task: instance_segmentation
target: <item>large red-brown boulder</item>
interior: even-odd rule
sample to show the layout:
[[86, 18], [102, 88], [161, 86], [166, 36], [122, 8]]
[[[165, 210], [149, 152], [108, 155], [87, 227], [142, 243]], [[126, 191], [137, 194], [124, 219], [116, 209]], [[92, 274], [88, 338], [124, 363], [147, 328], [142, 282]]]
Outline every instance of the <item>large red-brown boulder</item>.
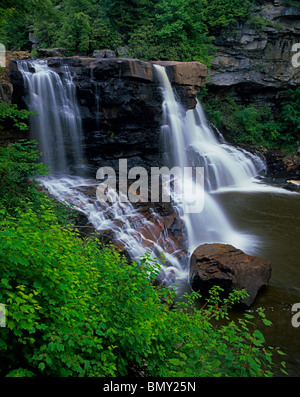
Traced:
[[240, 290], [245, 289], [249, 296], [240, 302], [249, 307], [255, 299], [258, 292], [262, 287], [267, 285], [271, 276], [271, 266], [268, 260], [258, 257], [249, 255], [231, 245], [221, 244], [203, 244], [196, 249], [191, 256], [190, 265], [190, 280], [191, 288], [197, 292], [199, 291], [201, 295], [205, 295], [213, 286], [218, 285], [227, 293], [233, 290]]

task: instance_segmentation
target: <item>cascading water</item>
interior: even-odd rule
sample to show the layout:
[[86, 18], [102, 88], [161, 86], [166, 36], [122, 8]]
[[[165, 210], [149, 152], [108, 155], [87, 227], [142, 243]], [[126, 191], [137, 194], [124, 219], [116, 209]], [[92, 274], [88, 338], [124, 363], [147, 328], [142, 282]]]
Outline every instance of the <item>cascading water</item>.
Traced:
[[[75, 86], [67, 66], [61, 66], [57, 72], [49, 68], [46, 61], [19, 61], [18, 66], [23, 76], [29, 110], [36, 110], [40, 117], [32, 117], [30, 126], [32, 135], [39, 143], [43, 156], [43, 161], [51, 167], [52, 175], [41, 179], [41, 183], [59, 200], [73, 205], [86, 216], [98, 231], [109, 231], [114, 235], [114, 240], [127, 250], [133, 260], [138, 261], [147, 249], [153, 257], [159, 257], [163, 251], [167, 259], [166, 280], [175, 273], [177, 281], [188, 277], [187, 255], [178, 252], [179, 248], [168, 236], [163, 217], [151, 210], [155, 222], [151, 221], [128, 201], [124, 202], [115, 191], [109, 190], [108, 194], [114, 197], [113, 202], [100, 202], [86, 193], [87, 188], [95, 191], [97, 184], [96, 180], [89, 181], [82, 176], [81, 168], [83, 163], [82, 150], [81, 118], [77, 104]], [[186, 248], [189, 253], [200, 244], [206, 242], [223, 242], [232, 244], [242, 249], [248, 247], [249, 237], [235, 231], [215, 197], [214, 192], [230, 188], [242, 188], [248, 183], [253, 183], [253, 179], [265, 166], [260, 158], [245, 151], [234, 148], [216, 137], [207, 122], [200, 104], [194, 110], [184, 111], [175, 99], [173, 90], [163, 67], [155, 65], [163, 93], [163, 111], [164, 119], [162, 130], [164, 140], [166, 165], [183, 167], [203, 167], [205, 178], [204, 188], [196, 185], [192, 177], [183, 180], [182, 193], [191, 192], [191, 187], [198, 197], [203, 195], [205, 207], [191, 213], [185, 209], [191, 204], [189, 194], [183, 194], [183, 200], [178, 200], [177, 196], [173, 194], [173, 206], [185, 225], [185, 238]], [[100, 99], [98, 95], [97, 105]]]
[[225, 142], [222, 136], [222, 144], [217, 138], [212, 130], [209, 126], [202, 108], [199, 102], [197, 102], [196, 108], [187, 112], [185, 123], [185, 128], [188, 132], [186, 145], [188, 153], [193, 163], [199, 164], [204, 167], [206, 179], [206, 186], [207, 191], [218, 190], [222, 188], [241, 187], [253, 182], [258, 173], [266, 169], [264, 161], [259, 157], [247, 151], [233, 147]]
[[[169, 265], [165, 272], [165, 281], [172, 279], [174, 274], [178, 279], [186, 276], [184, 271], [176, 255], [177, 248], [164, 229], [164, 219], [153, 210], [153, 217], [160, 228], [153, 238], [151, 235], [155, 225], [133, 207], [129, 201], [123, 202], [115, 191], [109, 190], [108, 194], [113, 197], [113, 203], [96, 201], [96, 194], [97, 180], [88, 180], [81, 176], [83, 168], [81, 118], [76, 98], [76, 91], [68, 66], [62, 65], [57, 73], [49, 67], [46, 60], [36, 60], [34, 61], [18, 61], [18, 67], [23, 77], [27, 98], [26, 102], [29, 110], [35, 110], [40, 115], [32, 118], [30, 122], [31, 136], [39, 142], [39, 148], [42, 153], [42, 161], [51, 167], [51, 176], [39, 179], [46, 189], [59, 201], [72, 205], [85, 214], [88, 219], [98, 231], [109, 231], [115, 241], [128, 252], [131, 258], [138, 262], [148, 249], [153, 257], [160, 257], [163, 252]], [[94, 199], [85, 193], [86, 188], [94, 189]], [[99, 104], [100, 98], [96, 91], [97, 111], [99, 116]], [[93, 76], [91, 74], [91, 81], [96, 86]], [[165, 251], [167, 247], [169, 252], [173, 251], [173, 255]]]
[[190, 253], [201, 243], [211, 243], [216, 242], [229, 243], [243, 249], [248, 246], [250, 237], [236, 232], [230, 223], [222, 209], [210, 192], [225, 187], [234, 187], [241, 186], [250, 181], [261, 171], [266, 167], [260, 158], [245, 151], [239, 150], [225, 143], [221, 144], [209, 127], [199, 101], [195, 110], [189, 110], [185, 114], [176, 100], [166, 72], [165, 68], [159, 65], [154, 65], [162, 87], [164, 100], [163, 104], [164, 124], [162, 128], [163, 140], [166, 144], [166, 160], [170, 166], [189, 167], [203, 167], [205, 180], [204, 187], [205, 191], [190, 178], [185, 178], [183, 182], [182, 191], [191, 191], [186, 186], [193, 185], [194, 193], [203, 195], [204, 206], [199, 207], [199, 211], [189, 212], [185, 210], [185, 200], [189, 201], [189, 197], [183, 197], [182, 202], [175, 203], [181, 216], [185, 223], [187, 247]]
[[81, 118], [76, 99], [76, 91], [71, 74], [67, 66], [62, 65], [60, 68], [60, 75], [48, 67], [47, 60], [40, 60], [36, 61], [18, 61], [18, 67], [22, 74], [27, 95], [26, 101], [29, 111], [35, 111], [40, 115], [31, 118], [30, 125], [31, 137], [39, 142], [39, 149], [42, 154], [42, 161], [49, 166], [51, 174], [64, 174], [72, 171], [78, 173], [83, 166]]

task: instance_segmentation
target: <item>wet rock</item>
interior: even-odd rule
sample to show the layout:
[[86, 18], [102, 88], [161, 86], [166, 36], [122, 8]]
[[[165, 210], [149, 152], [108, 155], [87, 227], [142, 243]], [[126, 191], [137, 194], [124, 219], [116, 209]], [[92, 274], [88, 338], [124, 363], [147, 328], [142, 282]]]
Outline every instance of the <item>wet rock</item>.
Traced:
[[194, 291], [198, 291], [204, 297], [213, 286], [218, 285], [225, 290], [226, 295], [233, 290], [238, 290], [245, 289], [250, 296], [246, 298], [240, 303], [249, 307], [255, 299], [259, 290], [263, 287], [267, 285], [271, 276], [271, 265], [267, 260], [262, 258], [248, 255], [242, 251], [230, 245], [222, 244], [203, 244], [196, 249], [191, 256], [190, 265], [190, 282], [191, 286]]
[[271, 177], [289, 179], [299, 179], [300, 175], [300, 157], [298, 153], [292, 154], [287, 155], [287, 153], [283, 151], [274, 149], [263, 149], [262, 152], [265, 158], [267, 166], [267, 176]]
[[[78, 103], [81, 115], [84, 138], [84, 150], [92, 175], [102, 166], [113, 167], [118, 175], [118, 164], [120, 158], [128, 158], [128, 169], [137, 166], [141, 166], [150, 171], [153, 165], [162, 166], [160, 136], [162, 121], [162, 94], [159, 82], [154, 70], [153, 63], [134, 59], [118, 58], [109, 58], [104, 54], [99, 54], [102, 58], [84, 57], [56, 57], [48, 59], [48, 65], [58, 73], [62, 71], [61, 67], [67, 64], [73, 76], [73, 81], [76, 86]], [[183, 107], [189, 109], [195, 106], [196, 86], [203, 84], [206, 74], [206, 67], [198, 62], [171, 62], [165, 65], [172, 78]], [[10, 70], [10, 77], [14, 88], [12, 101], [22, 108], [26, 107], [24, 100], [26, 96], [22, 75], [18, 70], [16, 62], [12, 60]]]
[[194, 86], [195, 87], [200, 87], [204, 85], [207, 73], [207, 66], [199, 62], [187, 62], [165, 61], [152, 62], [159, 65], [164, 66], [168, 75], [170, 82], [182, 85]]

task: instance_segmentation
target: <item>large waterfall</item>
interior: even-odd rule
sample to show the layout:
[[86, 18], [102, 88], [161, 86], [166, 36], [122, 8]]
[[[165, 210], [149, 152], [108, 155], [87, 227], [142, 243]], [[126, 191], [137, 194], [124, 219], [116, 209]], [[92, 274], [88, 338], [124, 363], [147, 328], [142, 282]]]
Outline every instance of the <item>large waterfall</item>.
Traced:
[[207, 123], [202, 107], [198, 102], [195, 110], [190, 110], [185, 113], [176, 99], [167, 75], [165, 68], [159, 65], [155, 65], [156, 70], [162, 87], [164, 100], [163, 104], [164, 118], [164, 123], [162, 127], [163, 141], [165, 142], [166, 160], [172, 166], [178, 166], [182, 168], [191, 166], [196, 167], [203, 167], [204, 173], [204, 192], [201, 192], [201, 187], [197, 186], [192, 179], [184, 180], [184, 184], [189, 185], [194, 184], [194, 191], [199, 195], [203, 194], [204, 203], [198, 211], [189, 212], [184, 210], [184, 203], [175, 203], [186, 225], [187, 243], [188, 248], [190, 253], [201, 243], [209, 243], [216, 242], [229, 243], [243, 249], [247, 248], [249, 237], [236, 232], [230, 223], [222, 209], [217, 203], [211, 193], [221, 188], [242, 186], [252, 181], [255, 176], [265, 168], [265, 164], [259, 157], [226, 144], [223, 138], [221, 143]]
[[152, 255], [159, 257], [161, 253], [165, 253], [168, 265], [166, 276], [175, 274], [177, 278], [186, 278], [188, 271], [187, 266], [188, 256], [197, 245], [206, 242], [227, 242], [245, 250], [249, 241], [248, 237], [235, 231], [226, 215], [214, 197], [215, 192], [221, 189], [241, 187], [248, 183], [253, 183], [253, 179], [264, 167], [263, 161], [257, 156], [230, 146], [216, 136], [208, 124], [200, 104], [194, 110], [184, 111], [176, 99], [164, 68], [158, 65], [154, 65], [163, 94], [163, 117], [162, 134], [164, 145], [166, 166], [193, 167], [204, 167], [204, 186], [197, 186], [193, 178], [184, 178], [182, 192], [194, 191], [197, 197], [203, 197], [203, 208], [192, 212], [186, 211], [186, 204], [191, 199], [183, 194], [183, 200], [177, 201], [176, 195], [172, 196], [174, 209], [185, 224], [185, 239], [188, 255], [181, 255], [185, 260], [179, 261], [178, 248], [164, 229], [164, 219], [152, 209], [153, 219], [163, 228], [159, 236], [153, 234], [155, 224], [144, 216], [129, 201], [123, 202], [115, 191], [108, 192], [116, 197], [113, 203], [102, 203], [86, 194], [86, 189], [96, 187], [96, 180], [82, 178], [81, 167], [83, 163], [82, 148], [81, 118], [77, 104], [74, 84], [68, 68], [62, 65], [58, 72], [50, 69], [46, 61], [19, 61], [18, 66], [23, 76], [26, 92], [28, 109], [37, 111], [40, 116], [31, 120], [31, 129], [32, 137], [38, 140], [43, 156], [43, 161], [51, 167], [52, 175], [41, 179], [41, 183], [59, 200], [73, 205], [86, 215], [95, 228], [100, 231], [110, 230], [114, 236], [114, 240], [127, 250], [132, 259], [138, 261], [146, 250], [150, 250]]

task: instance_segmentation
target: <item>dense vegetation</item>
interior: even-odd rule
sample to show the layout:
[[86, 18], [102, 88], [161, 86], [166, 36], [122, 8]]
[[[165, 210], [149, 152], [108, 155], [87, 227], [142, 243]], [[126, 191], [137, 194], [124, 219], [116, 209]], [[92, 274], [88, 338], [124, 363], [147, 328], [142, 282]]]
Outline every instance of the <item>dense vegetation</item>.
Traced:
[[267, 107], [258, 109], [253, 105], [242, 105], [237, 103], [232, 96], [228, 96], [222, 100], [217, 101], [208, 97], [205, 92], [201, 96], [202, 102], [209, 120], [222, 131], [226, 133], [226, 138], [235, 143], [240, 144], [246, 144], [258, 147], [281, 149], [291, 152], [298, 148], [299, 144], [300, 118], [300, 88], [291, 89], [286, 92], [286, 98], [280, 105], [280, 110], [277, 115], [272, 114], [271, 110]]
[[246, 18], [251, 2], [247, 0], [133, 0], [101, 0], [32, 0], [20, 1], [5, 0], [1, 2], [0, 15], [0, 34], [1, 40], [9, 49], [26, 50], [31, 50], [32, 43], [29, 42], [28, 30], [30, 27], [40, 47], [65, 47], [69, 54], [79, 53], [84, 54], [91, 53], [94, 49], [107, 48], [114, 49], [119, 46], [127, 45], [132, 56], [140, 58], [151, 59], [197, 60], [208, 63], [214, 52], [214, 48], [212, 44], [213, 34], [221, 28], [234, 25], [236, 21]]
[[[263, 327], [272, 326], [260, 309], [255, 316], [244, 313], [234, 322], [229, 315], [230, 308], [245, 295], [243, 291], [234, 292], [225, 300], [220, 300], [218, 287], [211, 291], [211, 297], [201, 309], [195, 309], [194, 300], [199, 298], [195, 293], [174, 304], [174, 291], [163, 287], [154, 287], [152, 282], [159, 272], [158, 265], [146, 253], [139, 263], [131, 263], [114, 247], [101, 245], [95, 236], [83, 237], [74, 226], [75, 215], [71, 209], [56, 203], [38, 188], [34, 178], [47, 173], [46, 167], [37, 161], [39, 157], [35, 143], [23, 140], [0, 150], [0, 303], [5, 305], [7, 312], [7, 326], [0, 329], [0, 376], [272, 376], [276, 368], [278, 349], [266, 345], [262, 331]], [[2, 0], [0, 11], [0, 40], [9, 50], [32, 50], [32, 44], [27, 37], [29, 27], [40, 47], [65, 47], [68, 54], [91, 54], [94, 49], [127, 46], [132, 56], [144, 59], [171, 59], [183, 61], [197, 60], [208, 64], [214, 53], [213, 37], [221, 28], [233, 29], [236, 22], [245, 19], [253, 1], [246, 0], [32, 0]], [[219, 103], [205, 100], [205, 108], [210, 119], [219, 127], [227, 130], [233, 142], [288, 148], [296, 146], [300, 115], [300, 89], [289, 92], [276, 119], [271, 117], [269, 110], [240, 105], [230, 97]], [[15, 106], [0, 103], [0, 128], [25, 130], [30, 113]]]
[[[165, 287], [155, 287], [152, 281], [160, 271], [156, 263], [146, 252], [140, 263], [128, 263], [124, 255], [112, 247], [101, 245], [95, 236], [82, 237], [74, 225], [74, 213], [66, 207], [55, 203], [37, 186], [36, 177], [47, 172], [45, 166], [37, 161], [39, 156], [34, 142], [24, 140], [0, 149], [0, 302], [5, 305], [7, 312], [6, 327], [0, 328], [0, 376], [18, 377], [47, 376], [217, 376], [272, 376], [276, 367], [274, 363], [279, 350], [266, 345], [261, 329], [272, 324], [266, 319], [262, 310], [258, 310], [256, 318], [248, 313], [243, 314], [234, 322], [228, 315], [231, 306], [245, 296], [245, 291], [234, 292], [226, 299], [221, 301], [218, 287], [211, 291], [211, 297], [201, 309], [195, 309], [194, 300], [198, 299], [196, 293], [186, 297], [182, 301], [174, 303], [174, 291]], [[7, 112], [2, 116], [3, 122], [10, 122], [11, 115]], [[17, 118], [18, 109], [13, 108], [13, 119]], [[21, 112], [20, 121], [25, 116]]]
[[[155, 59], [167, 59], [183, 61], [200, 61], [208, 65], [215, 54], [214, 35], [219, 33], [221, 29], [234, 30], [238, 21], [246, 20], [250, 23], [254, 23], [257, 27], [267, 25], [268, 21], [250, 13], [257, 0], [100, 0], [2, 0], [0, 10], [0, 41], [6, 45], [7, 49], [32, 51], [34, 57], [37, 53], [37, 48], [57, 47], [64, 48], [67, 55], [81, 54], [85, 55], [92, 54], [94, 49], [108, 48], [113, 49], [126, 47], [131, 57], [148, 60]], [[299, 89], [288, 93], [286, 102], [283, 104], [280, 115], [273, 116], [269, 109], [257, 109], [253, 106], [243, 106], [236, 103], [231, 97], [219, 102], [212, 102], [204, 98], [204, 106], [211, 121], [224, 131], [232, 142], [272, 148], [279, 148], [293, 151], [298, 148], [299, 122]], [[299, 6], [300, 2], [292, 0], [286, 0], [286, 3]], [[29, 30], [36, 43], [35, 48], [29, 38]]]

